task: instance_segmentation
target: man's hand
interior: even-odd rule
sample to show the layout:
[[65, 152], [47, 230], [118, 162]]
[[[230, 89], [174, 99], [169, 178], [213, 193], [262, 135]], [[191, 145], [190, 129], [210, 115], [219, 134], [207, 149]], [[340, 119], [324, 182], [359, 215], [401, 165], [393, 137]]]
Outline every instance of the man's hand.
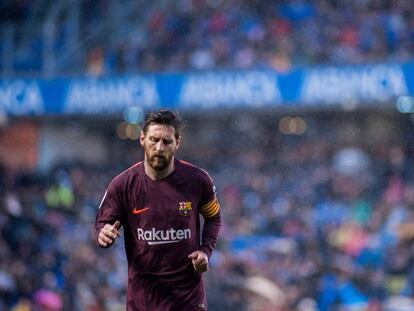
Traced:
[[107, 224], [100, 230], [98, 237], [98, 244], [102, 247], [107, 247], [113, 244], [116, 238], [120, 236], [120, 232], [117, 230], [119, 229], [121, 225], [120, 221], [116, 221], [113, 225]]
[[199, 250], [192, 253], [187, 257], [192, 260], [192, 263], [195, 270], [199, 272], [206, 272], [208, 269], [208, 257], [204, 252]]

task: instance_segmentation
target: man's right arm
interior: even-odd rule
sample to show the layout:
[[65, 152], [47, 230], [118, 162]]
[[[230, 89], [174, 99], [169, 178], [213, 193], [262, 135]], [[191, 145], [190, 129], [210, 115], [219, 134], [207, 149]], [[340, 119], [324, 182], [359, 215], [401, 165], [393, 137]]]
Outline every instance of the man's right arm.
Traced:
[[96, 243], [101, 247], [105, 248], [111, 246], [115, 240], [120, 234], [118, 230], [122, 226], [123, 220], [122, 205], [113, 183], [111, 183], [108, 188], [104, 195], [97, 214], [94, 229], [94, 234]]

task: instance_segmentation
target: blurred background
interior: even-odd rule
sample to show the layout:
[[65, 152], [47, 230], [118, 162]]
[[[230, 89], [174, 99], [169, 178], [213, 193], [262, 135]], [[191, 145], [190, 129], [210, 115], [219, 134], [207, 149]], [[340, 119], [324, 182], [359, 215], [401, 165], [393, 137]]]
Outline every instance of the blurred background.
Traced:
[[271, 311], [391, 311], [414, 310], [414, 160], [413, 156], [414, 88], [414, 3], [401, 0], [66, 0], [0, 0], [0, 311], [100, 311], [124, 310], [127, 270], [122, 240], [108, 250], [99, 249], [92, 240], [91, 233], [98, 205], [109, 182], [117, 174], [144, 157], [137, 141], [144, 113], [164, 106], [179, 111], [187, 121], [178, 157], [208, 170], [216, 183], [224, 222], [217, 248], [211, 260], [211, 269], [205, 276], [210, 310]]

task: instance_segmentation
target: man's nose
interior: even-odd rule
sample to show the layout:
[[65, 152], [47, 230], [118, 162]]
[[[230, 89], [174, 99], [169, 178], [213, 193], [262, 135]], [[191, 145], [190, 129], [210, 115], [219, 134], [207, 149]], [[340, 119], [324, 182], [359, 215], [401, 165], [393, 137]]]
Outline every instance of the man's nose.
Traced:
[[165, 149], [165, 145], [162, 141], [158, 141], [155, 146], [156, 150], [159, 151], [164, 151]]

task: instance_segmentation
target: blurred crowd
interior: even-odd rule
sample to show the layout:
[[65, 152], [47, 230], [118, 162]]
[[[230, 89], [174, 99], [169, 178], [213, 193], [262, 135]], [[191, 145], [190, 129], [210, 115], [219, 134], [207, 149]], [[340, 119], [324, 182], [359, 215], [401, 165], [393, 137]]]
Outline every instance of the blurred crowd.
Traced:
[[[355, 310], [374, 311], [414, 310], [414, 161], [410, 127], [403, 127], [401, 136], [381, 139], [385, 125], [379, 122], [373, 133], [358, 132], [344, 138], [349, 129], [325, 120], [301, 136], [277, 134], [273, 127], [251, 117], [241, 115], [233, 120], [208, 122], [187, 131], [180, 156], [208, 170], [216, 183], [224, 221], [220, 240], [211, 262], [211, 270], [206, 276], [210, 310], [307, 311]], [[114, 32], [86, 43], [82, 71], [95, 75], [141, 71], [201, 70], [236, 68], [271, 68], [283, 72], [295, 66], [314, 64], [354, 64], [371, 62], [410, 61], [414, 52], [414, 13], [410, 0], [291, 0], [287, 1], [197, 0], [151, 1], [135, 23], [128, 23], [128, 32]], [[47, 172], [12, 172], [5, 168], [0, 169], [0, 311], [82, 311], [123, 310], [127, 272], [122, 240], [109, 250], [98, 249], [92, 240], [91, 231], [97, 207], [110, 180], [126, 167], [126, 162], [120, 159], [104, 165], [63, 164]], [[111, 1], [81, 1], [81, 29], [96, 29], [110, 15]], [[25, 24], [36, 1], [0, 1], [0, 24]], [[14, 57], [23, 64], [21, 70], [41, 68], [41, 39], [34, 37], [32, 44], [23, 44], [36, 50], [35, 56], [20, 50]], [[1, 39], [0, 50], [3, 56], [8, 53]], [[67, 49], [63, 43], [56, 49]]]
[[[407, 124], [400, 123], [397, 136], [385, 135], [383, 130], [370, 131], [355, 123], [348, 127], [338, 121], [334, 115], [318, 121], [302, 136], [278, 134], [273, 122], [266, 122], [248, 113], [222, 119], [212, 116], [216, 121], [191, 119], [185, 132], [180, 157], [207, 169], [211, 174], [217, 187], [224, 223], [218, 245], [211, 260], [211, 270], [205, 275], [210, 310], [283, 311], [338, 311], [342, 310], [375, 311], [393, 311], [414, 310], [414, 162]], [[91, 234], [97, 208], [109, 181], [128, 166], [120, 159], [104, 166], [69, 164], [60, 165], [46, 174], [28, 172], [16, 174], [4, 169], [0, 175], [0, 310], [25, 311], [47, 310], [82, 311], [124, 310], [127, 270], [122, 240], [110, 249], [101, 249], [95, 245]]]
[[411, 4], [405, 1], [354, 0], [350, 1], [336, 0], [243, 1], [239, 0], [182, 0], [168, 3], [162, 2], [151, 8], [142, 26], [114, 49], [103, 47], [103, 52], [117, 60], [115, 69], [123, 71], [133, 69], [152, 71], [193, 69], [200, 70], [216, 68], [249, 68], [253, 67], [272, 68], [284, 72], [294, 66], [302, 66], [312, 64], [349, 64], [388, 61], [405, 61], [411, 59], [414, 46], [414, 16]]
[[[150, 72], [172, 70], [198, 70], [232, 68], [273, 68], [282, 72], [296, 66], [319, 64], [351, 64], [394, 61], [403, 62], [411, 59], [414, 51], [414, 15], [410, 1], [398, 0], [255, 0], [189, 0], [167, 1], [119, 1], [115, 4], [123, 7], [118, 10], [112, 1], [80, 1], [79, 26], [81, 30], [79, 47], [81, 58], [69, 68], [95, 75], [143, 71]], [[34, 18], [29, 13], [35, 2], [21, 0], [0, 2], [1, 19], [4, 23], [25, 24], [37, 19], [40, 25], [48, 10], [53, 11], [48, 1], [38, 2], [35, 12], [40, 11]], [[42, 50], [46, 43], [42, 41], [40, 31], [39, 36], [31, 35], [35, 42], [21, 41], [25, 44], [15, 53], [21, 66], [34, 69], [41, 66]], [[62, 14], [62, 20], [57, 20], [55, 27], [55, 54], [61, 56], [74, 49], [73, 27], [64, 20], [69, 14]]]

